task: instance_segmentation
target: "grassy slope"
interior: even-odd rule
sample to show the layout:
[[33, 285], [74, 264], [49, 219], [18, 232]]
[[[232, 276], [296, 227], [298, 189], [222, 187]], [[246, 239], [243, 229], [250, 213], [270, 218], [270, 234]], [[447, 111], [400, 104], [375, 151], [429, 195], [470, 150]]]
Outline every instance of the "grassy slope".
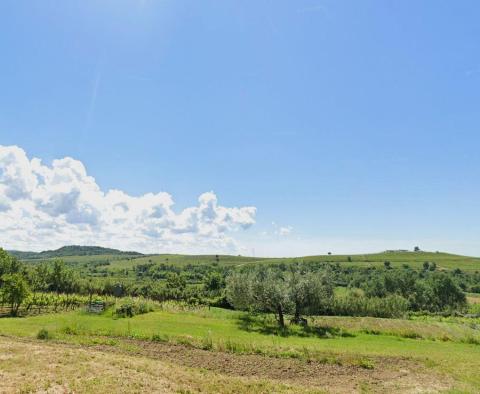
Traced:
[[[424, 262], [436, 262], [438, 269], [452, 269], [459, 268], [466, 271], [475, 271], [480, 270], [480, 258], [463, 256], [445, 253], [427, 252], [384, 252], [372, 254], [342, 255], [324, 255], [287, 258], [260, 258], [240, 256], [224, 255], [219, 256], [219, 264], [226, 266], [236, 266], [248, 264], [273, 264], [299, 262], [330, 262], [344, 265], [365, 267], [374, 266], [383, 266], [385, 261], [389, 261], [393, 267], [399, 267], [406, 263], [414, 268], [422, 268]], [[72, 264], [85, 264], [95, 262], [109, 262], [108, 270], [130, 269], [139, 264], [154, 263], [162, 263], [180, 266], [202, 264], [210, 264], [218, 262], [215, 255], [192, 255], [170, 254], [147, 255], [143, 256], [120, 254], [105, 254], [101, 255], [79, 256], [65, 256], [61, 258], [66, 262]], [[27, 262], [34, 263], [53, 259], [37, 259], [23, 260]]]
[[[358, 323], [358, 319], [346, 318], [321, 318], [329, 321], [318, 321], [323, 326], [343, 327], [354, 335], [349, 337], [336, 336], [332, 338], [321, 338], [314, 336], [301, 336], [302, 332], [285, 337], [265, 334], [257, 326], [252, 326], [247, 331], [239, 319], [241, 315], [237, 312], [215, 309], [209, 310], [203, 309], [198, 311], [185, 312], [177, 311], [160, 311], [127, 319], [114, 319], [109, 315], [93, 316], [80, 312], [39, 316], [19, 319], [11, 318], [0, 319], [0, 334], [34, 337], [40, 328], [46, 328], [59, 339], [87, 343], [92, 336], [121, 337], [125, 336], [149, 339], [154, 335], [159, 335], [164, 339], [185, 341], [200, 346], [205, 343], [211, 343], [214, 348], [224, 348], [229, 343], [237, 349], [272, 354], [303, 354], [307, 351], [315, 357], [323, 357], [327, 354], [342, 360], [357, 360], [367, 357], [385, 356], [404, 357], [420, 360], [428, 365], [455, 378], [460, 386], [472, 390], [480, 390], [480, 345], [459, 342], [463, 335], [467, 338], [472, 335], [471, 328], [456, 323], [426, 322], [411, 322], [403, 320], [395, 320], [371, 319], [366, 322]], [[420, 336], [433, 339], [412, 339], [401, 336], [405, 333], [419, 332]], [[449, 341], [443, 341], [445, 333], [455, 333]], [[369, 326], [375, 327], [376, 332], [371, 334], [364, 332]], [[76, 333], [69, 336], [64, 332]]]
[[[438, 269], [453, 269], [458, 268], [468, 271], [473, 271], [480, 270], [480, 258], [462, 256], [444, 253], [420, 252], [382, 252], [384, 253], [355, 255], [328, 255], [310, 256], [291, 258], [258, 258], [238, 256], [219, 256], [219, 263], [222, 265], [240, 265], [256, 263], [271, 264], [299, 262], [332, 262], [346, 265], [367, 267], [370, 266], [382, 266], [385, 261], [390, 261], [392, 266], [400, 267], [404, 264], [407, 264], [414, 268], [422, 268], [424, 262], [436, 262]], [[132, 259], [134, 260], [118, 259], [111, 263], [110, 270], [130, 268], [134, 265], [139, 264], [144, 264], [149, 262], [179, 265], [194, 264], [210, 264], [216, 262], [216, 255], [202, 255], [198, 256], [190, 255], [155, 255]]]

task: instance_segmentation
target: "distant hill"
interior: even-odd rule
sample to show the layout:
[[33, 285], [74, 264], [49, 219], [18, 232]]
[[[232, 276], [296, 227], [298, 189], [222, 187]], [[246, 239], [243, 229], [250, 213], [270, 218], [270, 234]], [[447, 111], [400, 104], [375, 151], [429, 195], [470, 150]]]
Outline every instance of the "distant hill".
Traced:
[[142, 256], [142, 254], [134, 251], [122, 251], [115, 249], [107, 248], [96, 246], [90, 246], [71, 245], [67, 246], [64, 246], [58, 249], [39, 252], [14, 251], [16, 250], [7, 251], [12, 255], [22, 260], [33, 259], [43, 259], [72, 256], [85, 256], [108, 255], [129, 255]]
[[439, 252], [391, 250], [379, 253], [363, 254], [339, 255], [334, 254], [328, 255], [302, 256], [297, 257], [275, 258], [255, 257], [224, 255], [193, 255], [171, 254], [146, 255], [133, 259], [118, 259], [109, 265], [109, 270], [130, 269], [134, 266], [140, 264], [154, 263], [158, 264], [162, 263], [176, 266], [210, 264], [215, 263], [224, 266], [239, 266], [249, 264], [290, 264], [298, 262], [309, 263], [337, 263], [344, 266], [361, 267], [384, 267], [387, 261], [391, 267], [402, 268], [406, 266], [416, 269], [423, 269], [424, 263], [435, 263], [437, 270], [450, 270], [458, 268], [467, 271], [480, 271], [480, 258], [476, 257], [463, 256]]
[[129, 269], [138, 264], [162, 263], [177, 266], [215, 263], [224, 266], [235, 266], [249, 264], [289, 264], [298, 262], [311, 263], [337, 263], [345, 266], [368, 267], [383, 267], [387, 261], [391, 267], [401, 268], [406, 266], [416, 269], [422, 269], [425, 263], [435, 263], [436, 269], [441, 270], [450, 270], [458, 268], [467, 271], [480, 271], [480, 258], [437, 252], [397, 250], [388, 250], [380, 253], [341, 255], [336, 254], [280, 258], [256, 257], [225, 255], [194, 255], [172, 254], [143, 254], [136, 252], [123, 251], [95, 246], [82, 246], [72, 245], [53, 250], [39, 252], [9, 251], [9, 253], [25, 261], [37, 262], [54, 258], [61, 258], [68, 263], [80, 263], [97, 262], [101, 260], [110, 262], [108, 270]]

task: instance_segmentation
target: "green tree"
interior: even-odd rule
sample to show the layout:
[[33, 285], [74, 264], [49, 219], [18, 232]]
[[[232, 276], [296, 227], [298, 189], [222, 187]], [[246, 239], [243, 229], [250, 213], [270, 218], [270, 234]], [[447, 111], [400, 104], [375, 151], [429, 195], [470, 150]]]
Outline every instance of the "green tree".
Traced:
[[11, 312], [12, 316], [17, 316], [19, 308], [24, 301], [30, 294], [30, 290], [28, 284], [23, 275], [19, 273], [14, 273], [10, 274], [6, 274], [2, 276], [2, 286], [0, 291], [2, 302], [7, 304], [11, 306]]
[[204, 289], [207, 293], [214, 294], [218, 295], [223, 287], [224, 287], [225, 283], [223, 276], [220, 273], [216, 272], [212, 272], [206, 276], [204, 283]]
[[227, 284], [226, 295], [229, 302], [235, 309], [263, 312], [268, 312], [274, 314], [279, 325], [282, 330], [285, 326], [285, 314], [293, 311], [293, 303], [290, 296], [288, 283], [283, 276], [281, 271], [277, 271], [272, 269], [259, 269], [254, 271], [243, 273], [235, 273], [227, 279]]
[[436, 306], [439, 311], [448, 308], [462, 308], [466, 303], [466, 297], [462, 290], [460, 289], [450, 277], [443, 273], [434, 275], [427, 281], [427, 283], [433, 296], [431, 300], [432, 304]]
[[288, 287], [288, 294], [290, 299], [293, 304], [293, 310], [294, 314], [292, 322], [297, 324], [306, 322], [302, 317], [302, 315], [320, 314], [325, 312], [333, 299], [333, 287], [332, 282], [327, 274], [312, 273], [310, 272], [303, 273], [293, 270], [287, 275]]
[[63, 260], [57, 259], [49, 265], [48, 269], [48, 290], [53, 291], [59, 293], [72, 293], [76, 292], [80, 290], [81, 284], [75, 274], [73, 270], [68, 268], [65, 264]]
[[0, 247], [0, 280], [3, 275], [12, 273], [16, 273], [21, 271], [22, 266], [19, 260], [16, 258], [10, 255], [4, 250]]
[[170, 290], [177, 289], [175, 290], [183, 291], [186, 287], [186, 281], [184, 276], [176, 273], [167, 273], [166, 278], [166, 288]]

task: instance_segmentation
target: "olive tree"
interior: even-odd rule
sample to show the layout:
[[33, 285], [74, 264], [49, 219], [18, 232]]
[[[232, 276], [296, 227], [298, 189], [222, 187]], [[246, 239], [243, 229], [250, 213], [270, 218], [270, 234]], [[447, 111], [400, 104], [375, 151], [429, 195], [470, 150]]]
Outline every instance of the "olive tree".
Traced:
[[256, 270], [243, 273], [234, 273], [227, 278], [226, 296], [228, 301], [237, 309], [243, 310], [274, 313], [278, 323], [281, 328], [285, 328], [285, 314], [292, 311], [293, 304], [289, 296], [288, 287], [288, 283], [279, 272], [271, 270]]
[[325, 274], [306, 272], [303, 273], [293, 270], [287, 275], [289, 297], [293, 304], [293, 317], [292, 322], [297, 324], [301, 323], [305, 324], [306, 320], [302, 318], [302, 315], [311, 315], [324, 313], [327, 310], [333, 299], [334, 288], [331, 280], [328, 274], [324, 273]]
[[333, 296], [333, 287], [327, 276], [315, 273], [292, 270], [288, 272], [271, 269], [259, 269], [241, 273], [234, 273], [227, 278], [226, 296], [231, 305], [236, 309], [253, 311], [274, 313], [280, 328], [285, 328], [285, 314], [293, 314], [292, 322], [297, 323], [306, 322], [301, 316], [321, 313], [326, 309]]

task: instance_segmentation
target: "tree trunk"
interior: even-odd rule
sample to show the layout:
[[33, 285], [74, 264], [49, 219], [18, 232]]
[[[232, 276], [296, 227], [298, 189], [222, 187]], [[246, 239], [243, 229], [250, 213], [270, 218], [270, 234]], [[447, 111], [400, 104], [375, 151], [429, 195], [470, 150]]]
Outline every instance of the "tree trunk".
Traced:
[[301, 320], [300, 311], [300, 309], [298, 305], [295, 305], [295, 309], [294, 316], [292, 320], [293, 323], [295, 324], [299, 324]]
[[279, 305], [277, 306], [278, 322], [281, 329], [285, 328], [284, 315], [283, 310], [281, 305]]

